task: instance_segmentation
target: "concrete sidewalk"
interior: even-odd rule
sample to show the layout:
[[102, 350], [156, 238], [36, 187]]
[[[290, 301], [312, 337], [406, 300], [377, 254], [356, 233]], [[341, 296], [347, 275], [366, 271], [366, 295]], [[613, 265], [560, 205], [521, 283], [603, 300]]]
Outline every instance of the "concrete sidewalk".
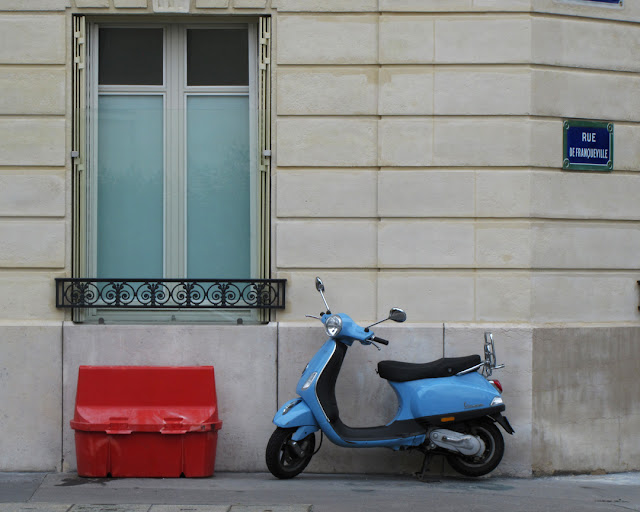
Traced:
[[436, 509], [440, 511], [550, 511], [575, 512], [628, 510], [640, 512], [640, 472], [597, 476], [571, 476], [524, 479], [489, 477], [474, 480], [439, 476], [424, 483], [410, 476], [332, 475], [305, 473], [292, 480], [280, 481], [265, 473], [217, 473], [213, 478], [191, 479], [105, 479], [81, 478], [71, 473], [0, 473], [0, 512], [302, 512], [407, 511]]

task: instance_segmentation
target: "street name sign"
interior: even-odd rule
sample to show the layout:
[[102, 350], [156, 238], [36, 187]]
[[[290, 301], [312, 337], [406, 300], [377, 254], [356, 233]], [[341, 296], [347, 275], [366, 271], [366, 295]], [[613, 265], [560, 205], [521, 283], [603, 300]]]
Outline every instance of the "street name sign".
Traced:
[[609, 171], [613, 170], [613, 134], [614, 128], [613, 123], [598, 121], [574, 120], [565, 120], [563, 126], [563, 169], [576, 170]]

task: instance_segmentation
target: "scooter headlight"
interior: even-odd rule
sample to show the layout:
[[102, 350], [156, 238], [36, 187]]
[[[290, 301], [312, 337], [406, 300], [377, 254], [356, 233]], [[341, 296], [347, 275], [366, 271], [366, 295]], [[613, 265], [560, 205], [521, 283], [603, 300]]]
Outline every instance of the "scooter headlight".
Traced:
[[342, 328], [342, 319], [337, 315], [332, 315], [326, 320], [325, 325], [325, 330], [327, 334], [331, 337], [337, 336], [340, 332]]

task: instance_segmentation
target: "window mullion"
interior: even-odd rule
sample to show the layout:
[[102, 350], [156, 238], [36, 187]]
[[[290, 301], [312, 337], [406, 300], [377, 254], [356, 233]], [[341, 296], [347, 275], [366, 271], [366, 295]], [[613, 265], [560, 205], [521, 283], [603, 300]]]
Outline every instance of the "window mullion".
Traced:
[[175, 194], [178, 201], [179, 237], [177, 244], [179, 248], [179, 266], [181, 277], [187, 277], [187, 260], [186, 256], [187, 246], [187, 209], [186, 205], [187, 189], [187, 178], [186, 145], [187, 140], [186, 127], [186, 97], [185, 92], [186, 78], [185, 74], [186, 66], [186, 29], [184, 25], [174, 26], [177, 42], [175, 54], [176, 65], [173, 71], [177, 81], [177, 98], [179, 102], [179, 134], [176, 138], [179, 156], [178, 177], [178, 189]]
[[165, 72], [166, 94], [165, 124], [165, 276], [175, 278], [185, 277], [185, 212], [184, 199], [185, 194], [184, 131], [183, 66], [184, 40], [181, 27], [175, 25], [166, 27]]

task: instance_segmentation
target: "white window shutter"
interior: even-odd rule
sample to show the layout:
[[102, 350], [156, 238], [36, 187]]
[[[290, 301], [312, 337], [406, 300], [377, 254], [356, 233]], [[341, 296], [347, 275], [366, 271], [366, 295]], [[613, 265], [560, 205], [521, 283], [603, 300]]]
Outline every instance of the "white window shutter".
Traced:
[[[73, 16], [73, 70], [72, 85], [73, 89], [72, 100], [72, 202], [72, 277], [85, 277], [86, 269], [86, 145], [86, 24], [84, 16]], [[77, 310], [73, 310], [74, 321], [81, 320], [80, 316], [84, 316], [84, 312]]]
[[[260, 278], [270, 278], [270, 192], [271, 146], [271, 17], [264, 16], [259, 19], [259, 43], [258, 104], [259, 116], [258, 120], [259, 130], [259, 159], [260, 209], [259, 216], [260, 220], [259, 273]], [[261, 321], [269, 321], [270, 310], [263, 310]]]

